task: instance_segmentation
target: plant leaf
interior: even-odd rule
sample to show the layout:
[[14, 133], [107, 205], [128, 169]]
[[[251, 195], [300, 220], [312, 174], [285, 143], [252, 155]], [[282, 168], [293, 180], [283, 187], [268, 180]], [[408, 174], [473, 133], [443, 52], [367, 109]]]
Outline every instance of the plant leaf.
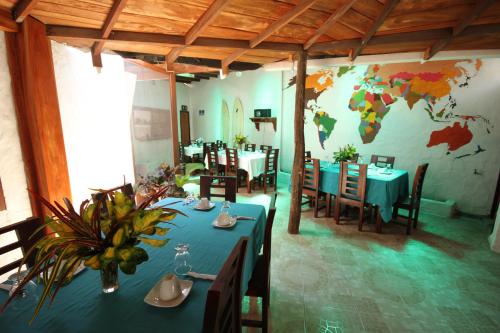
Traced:
[[167, 244], [169, 240], [167, 239], [161, 239], [163, 240], [158, 239], [154, 239], [143, 237], [139, 237], [137, 238], [146, 244], [147, 244], [154, 247], [162, 247]]

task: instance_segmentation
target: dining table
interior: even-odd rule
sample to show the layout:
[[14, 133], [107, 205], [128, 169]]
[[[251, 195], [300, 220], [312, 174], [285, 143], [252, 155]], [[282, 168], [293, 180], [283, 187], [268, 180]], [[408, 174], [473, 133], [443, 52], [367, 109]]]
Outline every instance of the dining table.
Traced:
[[[62, 332], [198, 332], [202, 331], [207, 293], [213, 281], [196, 279], [187, 276], [178, 277], [194, 281], [192, 289], [186, 299], [178, 307], [164, 308], [149, 305], [144, 302], [144, 298], [160, 279], [168, 273], [174, 273], [175, 247], [179, 244], [189, 244], [192, 272], [217, 275], [233, 248], [241, 237], [249, 237], [242, 278], [242, 292], [245, 292], [263, 242], [266, 219], [265, 207], [259, 205], [239, 203], [231, 204], [230, 213], [254, 219], [239, 220], [231, 229], [217, 229], [211, 224], [219, 214], [221, 203], [215, 203], [215, 207], [207, 211], [194, 210], [194, 203], [188, 204], [171, 198], [160, 201], [157, 205], [176, 209], [187, 215], [178, 214], [173, 221], [171, 229], [167, 235], [170, 240], [164, 247], [154, 248], [144, 245], [149, 256], [149, 260], [137, 266], [137, 271], [132, 275], [119, 274], [119, 289], [110, 295], [102, 293], [99, 271], [87, 268], [77, 275], [70, 284], [62, 288], [51, 306], [45, 305], [31, 325], [28, 324], [33, 312], [35, 304], [27, 304], [8, 307], [4, 313], [0, 314], [0, 329], [1, 333], [18, 332], [50, 332], [55, 333]], [[0, 303], [5, 302], [9, 293], [0, 289]], [[41, 293], [43, 286], [40, 280], [36, 289]]]
[[[379, 214], [377, 217], [382, 219], [383, 222], [389, 222], [392, 218], [392, 207], [397, 201], [408, 197], [409, 193], [409, 178], [407, 170], [398, 169], [380, 168], [373, 165], [368, 165], [365, 199], [366, 202], [378, 207]], [[320, 161], [320, 177], [319, 190], [330, 195], [337, 195], [338, 191], [340, 168], [339, 164], [326, 161]]]
[[194, 145], [190, 145], [188, 146], [184, 146], [184, 154], [187, 156], [192, 157], [195, 155], [203, 156], [203, 146]]

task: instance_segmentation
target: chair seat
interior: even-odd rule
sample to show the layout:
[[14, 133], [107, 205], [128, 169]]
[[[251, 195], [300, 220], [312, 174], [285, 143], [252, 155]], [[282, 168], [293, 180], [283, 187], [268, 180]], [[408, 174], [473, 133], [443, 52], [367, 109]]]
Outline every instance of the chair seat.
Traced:
[[405, 209], [409, 209], [411, 205], [410, 201], [410, 197], [406, 197], [405, 199], [400, 202], [397, 203], [397, 206], [400, 208]]
[[254, 269], [251, 278], [249, 282], [247, 291], [245, 295], [253, 297], [262, 297], [265, 292], [266, 281], [265, 262], [263, 255], [259, 255]]

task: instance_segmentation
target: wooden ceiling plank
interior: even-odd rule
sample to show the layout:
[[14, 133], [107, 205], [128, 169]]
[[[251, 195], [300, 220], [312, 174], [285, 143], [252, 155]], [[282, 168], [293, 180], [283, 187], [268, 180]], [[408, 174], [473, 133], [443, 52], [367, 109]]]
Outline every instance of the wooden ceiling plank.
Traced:
[[13, 20], [10, 12], [6, 10], [0, 9], [0, 29], [1, 31], [12, 32], [17, 32], [18, 30], [18, 24]]
[[354, 61], [357, 56], [361, 53], [363, 48], [367, 45], [371, 38], [372, 38], [383, 23], [390, 13], [396, 6], [399, 2], [399, 0], [388, 0], [385, 4], [383, 9], [381, 13], [373, 23], [369, 30], [362, 39], [361, 44], [358, 48], [355, 49], [352, 55], [351, 61]]
[[224, 8], [228, 4], [229, 0], [215, 0], [207, 10], [199, 19], [189, 30], [186, 35], [186, 44], [192, 44], [196, 40], [203, 30], [205, 28], [211, 23]]
[[[104, 40], [109, 37], [112, 31], [112, 29], [118, 18], [121, 13], [125, 7], [127, 0], [115, 0], [105, 21], [101, 30], [101, 36]], [[93, 44], [92, 51], [92, 59], [94, 67], [102, 67], [101, 53], [104, 46], [104, 41], [99, 41]]]
[[275, 32], [303, 13], [307, 10], [319, 0], [304, 0], [296, 6], [270, 25], [250, 42], [250, 47], [253, 48], [273, 34]]
[[429, 60], [440, 51], [444, 49], [453, 39], [454, 37], [458, 36], [475, 20], [491, 5], [497, 0], [479, 0], [474, 7], [472, 11], [468, 16], [463, 19], [454, 27], [452, 31], [452, 35], [433, 44], [430, 48], [425, 51], [424, 56], [424, 60]]
[[14, 19], [17, 23], [22, 23], [27, 16], [30, 15], [31, 11], [32, 11], [39, 0], [20, 0], [15, 6], [12, 12], [12, 15]]
[[315, 33], [304, 45], [304, 49], [306, 50], [312, 46], [320, 36], [326, 33], [330, 27], [340, 19], [354, 4], [358, 0], [350, 0], [341, 7], [333, 13], [331, 15], [318, 29]]

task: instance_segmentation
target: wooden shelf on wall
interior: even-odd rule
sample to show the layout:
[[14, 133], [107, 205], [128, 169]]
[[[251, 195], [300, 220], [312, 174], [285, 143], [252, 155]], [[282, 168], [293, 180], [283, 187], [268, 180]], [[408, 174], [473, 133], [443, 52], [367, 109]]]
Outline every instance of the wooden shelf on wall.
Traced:
[[276, 132], [277, 120], [277, 118], [275, 117], [255, 117], [249, 119], [254, 123], [257, 130], [260, 131], [260, 124], [263, 123], [272, 123], [274, 131]]

